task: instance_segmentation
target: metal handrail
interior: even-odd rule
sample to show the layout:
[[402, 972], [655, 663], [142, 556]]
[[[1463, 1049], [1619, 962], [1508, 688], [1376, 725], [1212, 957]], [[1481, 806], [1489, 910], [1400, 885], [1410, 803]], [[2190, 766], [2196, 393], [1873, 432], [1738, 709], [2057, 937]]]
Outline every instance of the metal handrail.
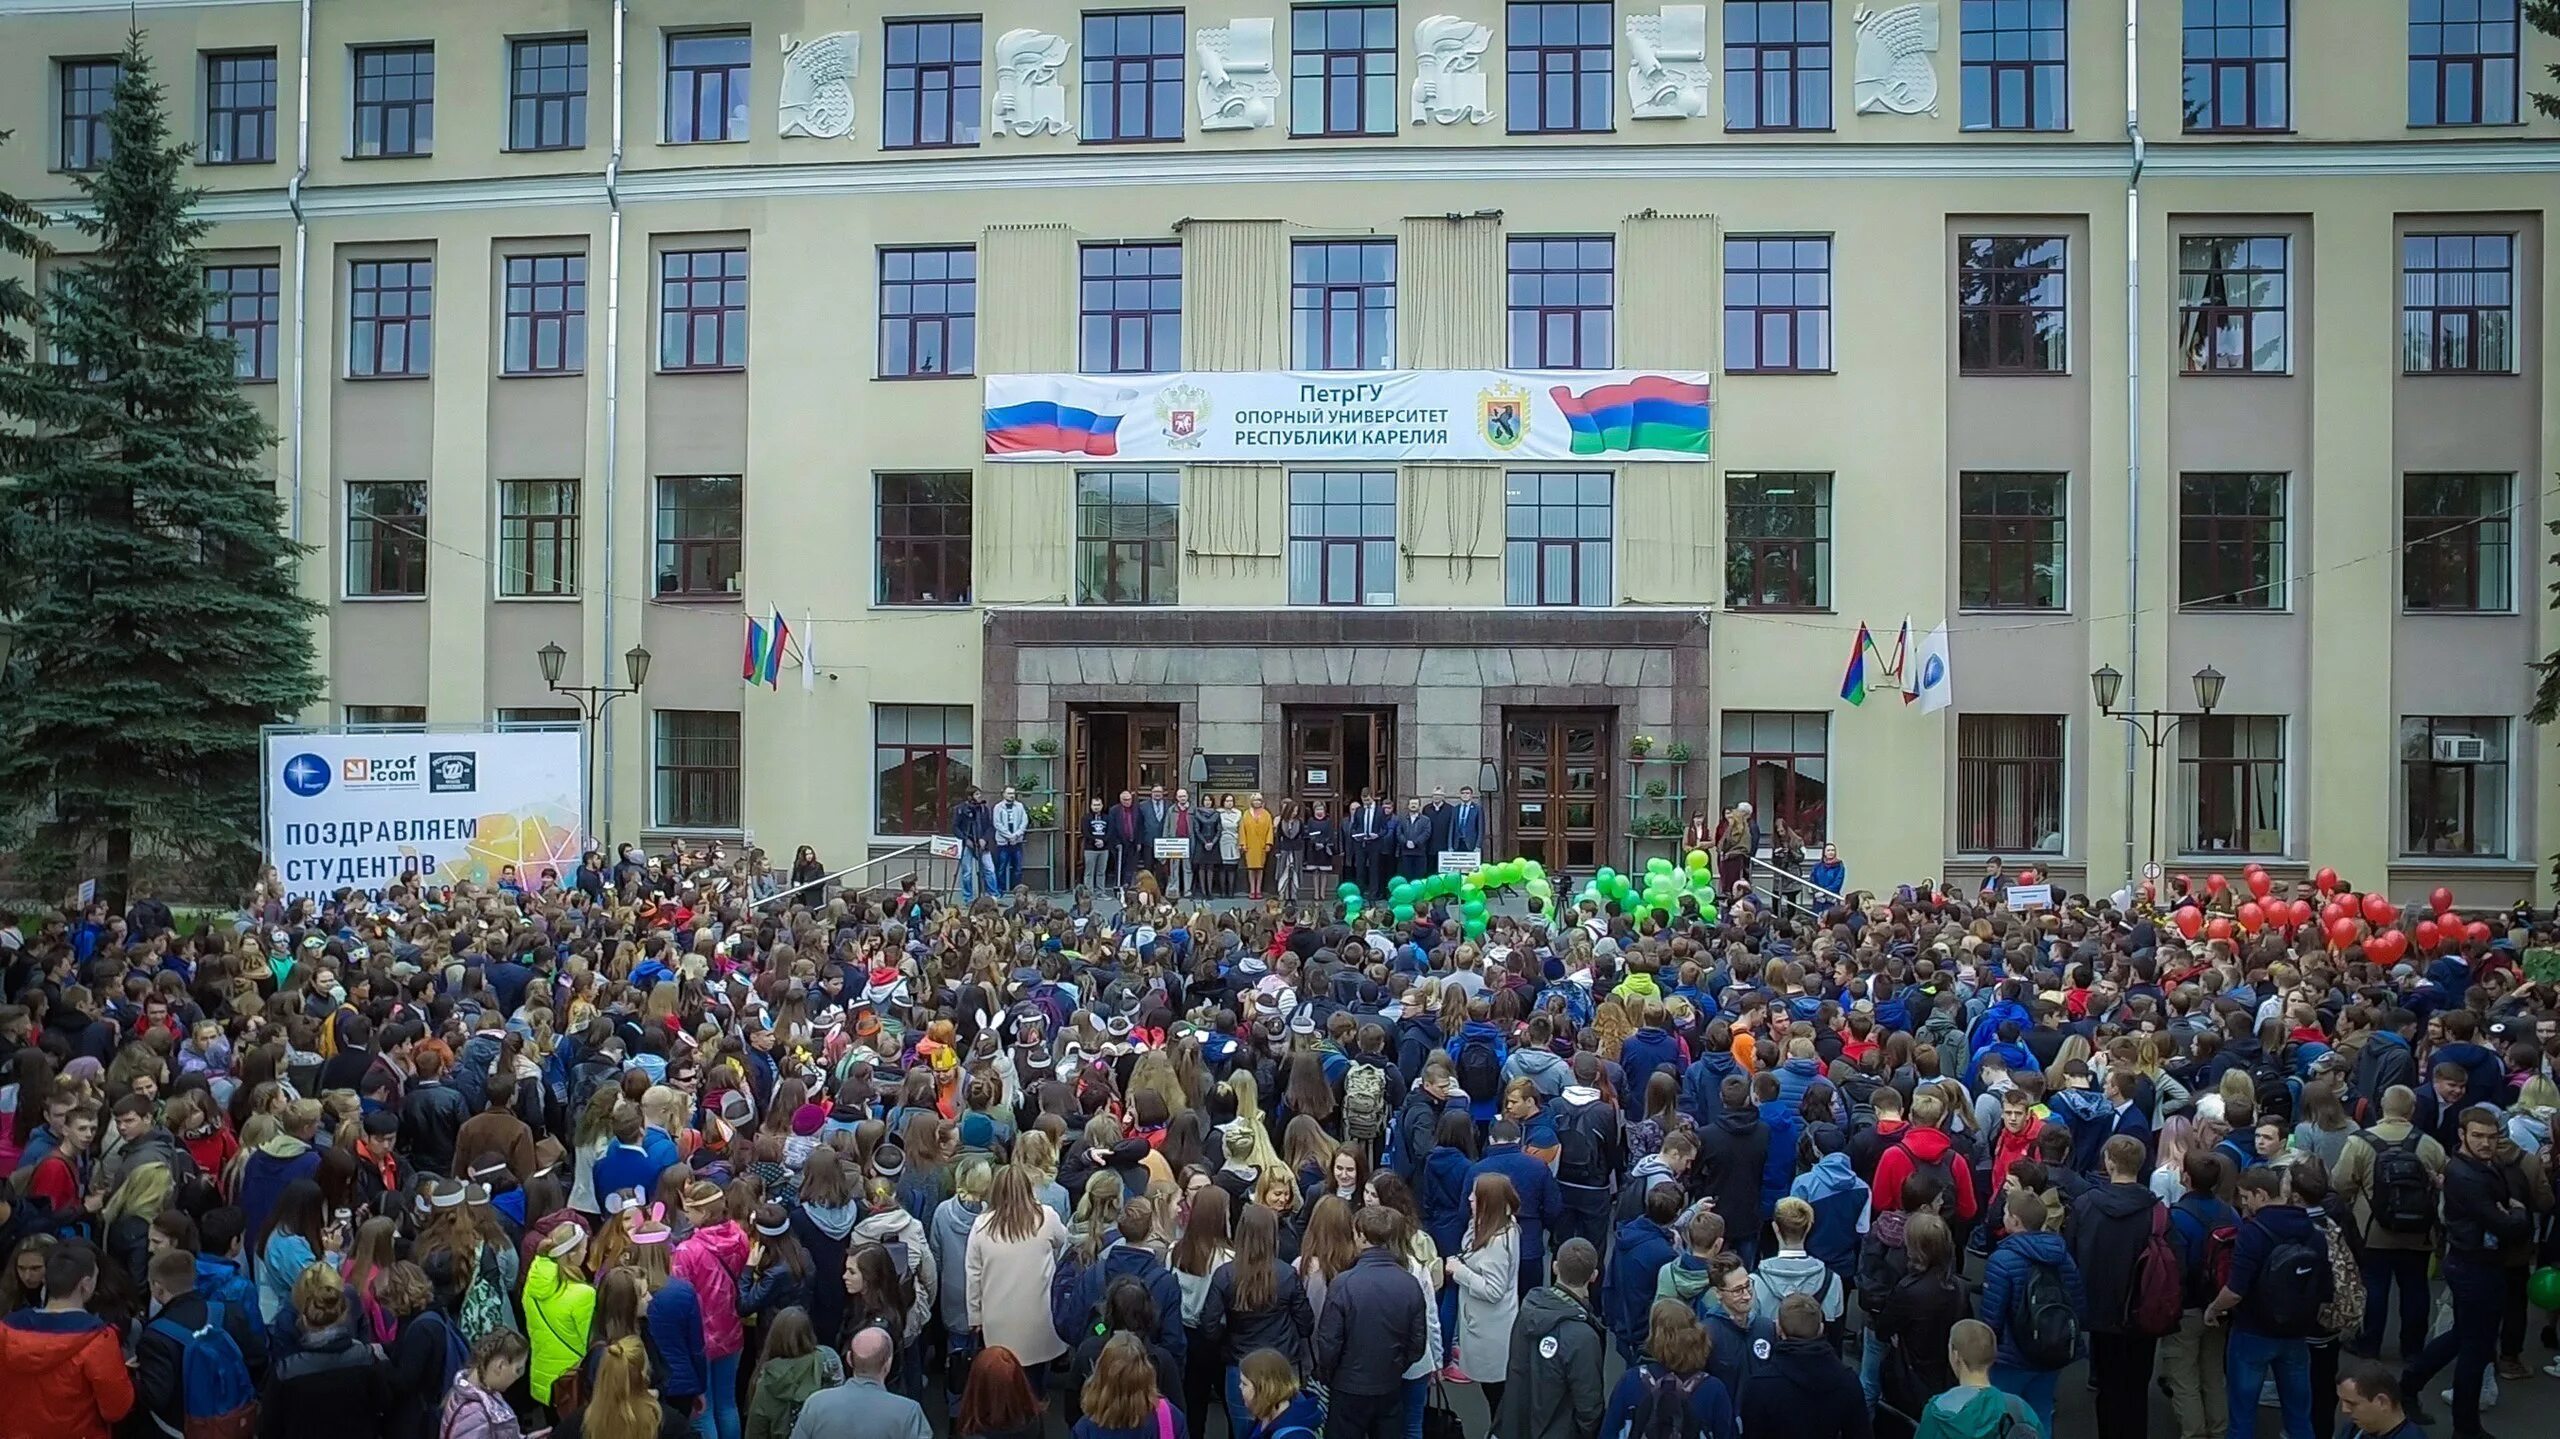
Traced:
[[1822, 897], [1834, 905], [1845, 903], [1845, 896], [1821, 886], [1802, 874], [1784, 869], [1754, 854], [1748, 857], [1751, 869], [1776, 877], [1776, 881], [1766, 886], [1772, 898], [1780, 903], [1790, 905], [1809, 914], [1819, 914], [1819, 909], [1807, 904], [1798, 896], [1800, 892], [1809, 892]]
[[788, 895], [815, 888], [823, 898], [827, 887], [873, 866], [883, 864], [929, 848], [931, 840], [916, 843], [807, 882], [795, 883], [786, 880], [782, 889], [772, 896], [755, 904], [754, 909], [777, 904]]

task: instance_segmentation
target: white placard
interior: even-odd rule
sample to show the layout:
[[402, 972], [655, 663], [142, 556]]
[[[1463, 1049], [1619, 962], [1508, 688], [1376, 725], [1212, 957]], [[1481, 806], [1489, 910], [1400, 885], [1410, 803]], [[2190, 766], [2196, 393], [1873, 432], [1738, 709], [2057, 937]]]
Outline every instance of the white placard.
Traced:
[[77, 902], [82, 908], [95, 901], [97, 893], [98, 882], [94, 879], [87, 879], [80, 882], [76, 892]]
[[928, 838], [929, 856], [940, 859], [957, 860], [961, 854], [961, 842], [958, 837], [947, 835], [936, 835]]
[[1440, 851], [1437, 860], [1439, 873], [1466, 873], [1475, 871], [1482, 866], [1481, 851]]
[[508, 864], [530, 890], [547, 867], [567, 882], [579, 858], [582, 830], [582, 737], [575, 729], [436, 733], [271, 731], [264, 736], [262, 776], [266, 860], [279, 874], [288, 898], [329, 894], [343, 888], [376, 893], [413, 871], [427, 884], [493, 883]]
[[1188, 859], [1190, 854], [1190, 840], [1179, 837], [1159, 837], [1153, 841], [1153, 857], [1157, 859]]
[[2006, 890], [2007, 906], [2014, 911], [2033, 909], [2049, 909], [2053, 907], [2052, 890], [2049, 884], [2013, 885]]

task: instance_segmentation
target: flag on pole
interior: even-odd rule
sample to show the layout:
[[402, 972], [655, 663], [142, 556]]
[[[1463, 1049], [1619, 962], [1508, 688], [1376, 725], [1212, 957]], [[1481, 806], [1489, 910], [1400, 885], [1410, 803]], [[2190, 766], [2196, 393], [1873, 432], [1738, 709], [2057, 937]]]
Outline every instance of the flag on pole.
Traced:
[[814, 658], [814, 612], [804, 612], [804, 631], [800, 643], [801, 671], [804, 692], [814, 692], [817, 673]]
[[1862, 705], [1867, 693], [1865, 657], [1873, 642], [1868, 627], [1862, 622], [1858, 629], [1841, 687], [1841, 698], [1853, 707]]
[[766, 666], [769, 645], [767, 633], [761, 623], [752, 618], [747, 618], [742, 667], [742, 679], [751, 683], [760, 681]]
[[1916, 657], [1917, 679], [1914, 687], [1921, 712], [1927, 714], [1949, 707], [1953, 701], [1950, 641], [1948, 627], [1943, 621], [1931, 631], [1921, 644]]
[[778, 690], [778, 677], [790, 636], [787, 624], [776, 609], [771, 619], [770, 638], [761, 673], [757, 677], [757, 681]]
[[1898, 630], [1891, 673], [1901, 690], [1906, 707], [1917, 699], [1917, 691], [1910, 665], [1910, 647], [1913, 626], [1907, 614]]

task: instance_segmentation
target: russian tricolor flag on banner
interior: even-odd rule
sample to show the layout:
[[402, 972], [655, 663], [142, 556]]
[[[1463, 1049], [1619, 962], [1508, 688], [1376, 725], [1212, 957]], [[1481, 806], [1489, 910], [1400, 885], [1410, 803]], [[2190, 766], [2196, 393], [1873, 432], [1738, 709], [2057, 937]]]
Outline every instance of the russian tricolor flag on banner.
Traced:
[[1051, 400], [1033, 400], [984, 410], [986, 454], [999, 455], [1029, 452], [1062, 452], [1098, 457], [1117, 455], [1117, 429], [1124, 417], [1119, 414], [1105, 414]]

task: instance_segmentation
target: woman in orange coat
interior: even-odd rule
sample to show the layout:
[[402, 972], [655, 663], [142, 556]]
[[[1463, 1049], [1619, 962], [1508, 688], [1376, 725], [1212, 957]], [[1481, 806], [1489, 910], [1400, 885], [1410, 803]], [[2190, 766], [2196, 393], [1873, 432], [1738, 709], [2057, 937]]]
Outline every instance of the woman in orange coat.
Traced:
[[1248, 899], [1261, 900], [1264, 867], [1271, 851], [1275, 820], [1260, 794], [1254, 794], [1240, 822], [1239, 840], [1248, 890]]

